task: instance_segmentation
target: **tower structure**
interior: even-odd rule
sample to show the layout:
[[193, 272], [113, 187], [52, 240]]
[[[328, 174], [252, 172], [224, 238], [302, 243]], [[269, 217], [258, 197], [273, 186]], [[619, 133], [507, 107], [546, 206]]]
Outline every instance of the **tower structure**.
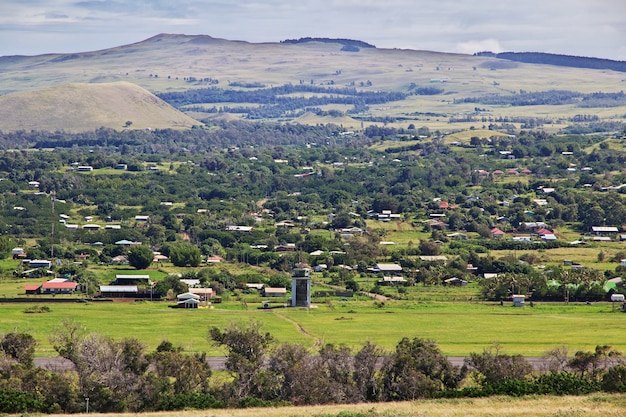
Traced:
[[291, 305], [293, 307], [309, 307], [311, 304], [311, 269], [306, 266], [300, 265], [296, 265], [292, 272]]

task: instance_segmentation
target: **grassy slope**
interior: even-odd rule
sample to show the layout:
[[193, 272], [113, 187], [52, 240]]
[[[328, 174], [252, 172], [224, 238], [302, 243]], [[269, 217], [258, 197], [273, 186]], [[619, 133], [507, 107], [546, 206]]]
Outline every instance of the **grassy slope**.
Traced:
[[[616, 72], [513, 63], [505, 69], [493, 69], [493, 62], [503, 63], [493, 58], [398, 49], [362, 49], [357, 53], [340, 51], [342, 45], [314, 42], [296, 45], [270, 43], [256, 44], [215, 39], [206, 36], [160, 35], [143, 42], [107, 50], [68, 55], [45, 55], [33, 57], [0, 57], [0, 93], [30, 90], [71, 82], [98, 83], [124, 80], [136, 84], [150, 91], [174, 91], [208, 87], [208, 83], [190, 83], [183, 79], [189, 77], [219, 79], [218, 87], [226, 87], [229, 82], [259, 82], [269, 86], [303, 82], [326, 86], [332, 80], [335, 87], [372, 82], [372, 86], [363, 90], [391, 90], [408, 92], [409, 85], [442, 87], [446, 94], [433, 96], [410, 96], [407, 100], [371, 106], [370, 114], [374, 116], [409, 116], [408, 120], [396, 123], [399, 127], [428, 125], [431, 129], [451, 130], [471, 127], [472, 123], [448, 124], [449, 116], [472, 112], [475, 106], [471, 104], [452, 104], [455, 98], [497, 93], [565, 89], [586, 92], [624, 90], [623, 74]], [[522, 107], [487, 106], [493, 116], [515, 116], [564, 117], [579, 114], [600, 114], [604, 118], [619, 118], [626, 110], [622, 108], [602, 109], [580, 109], [573, 106], [530, 106]], [[348, 128], [359, 129], [361, 125], [349, 118], [337, 122]], [[413, 115], [417, 112], [441, 113], [445, 116]], [[319, 123], [315, 118], [303, 118], [302, 122]], [[441, 84], [432, 80], [447, 80]], [[483, 123], [473, 123], [479, 129]]]
[[127, 121], [132, 121], [132, 129], [159, 128], [190, 128], [196, 121], [180, 112], [139, 86], [126, 82], [98, 84], [65, 84], [33, 91], [11, 94], [0, 97], [0, 129], [4, 131], [21, 130], [46, 130], [83, 131], [103, 126], [121, 130]]

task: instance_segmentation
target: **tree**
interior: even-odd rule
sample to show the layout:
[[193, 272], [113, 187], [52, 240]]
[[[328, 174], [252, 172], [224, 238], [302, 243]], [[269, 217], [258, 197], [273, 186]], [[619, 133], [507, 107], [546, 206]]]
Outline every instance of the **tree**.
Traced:
[[154, 290], [156, 291], [154, 292], [163, 296], [167, 295], [170, 290], [172, 291], [172, 296], [184, 293], [188, 291], [188, 287], [185, 283], [180, 280], [178, 276], [173, 274], [168, 274], [164, 279], [156, 283]]
[[494, 384], [506, 379], [515, 379], [522, 380], [529, 376], [532, 372], [532, 366], [520, 355], [507, 355], [500, 352], [499, 345], [496, 344], [491, 347], [486, 349], [481, 353], [471, 353], [469, 359], [466, 360], [468, 365], [480, 373], [483, 384]]
[[196, 246], [188, 242], [181, 242], [179, 243], [175, 243], [168, 245], [169, 249], [169, 255], [170, 259], [175, 266], [181, 267], [188, 266], [195, 267], [201, 264], [202, 256], [200, 249]]
[[129, 264], [137, 269], [145, 269], [149, 267], [152, 262], [154, 258], [154, 254], [152, 250], [146, 245], [136, 245], [131, 248], [128, 254], [128, 258]]
[[5, 354], [14, 359], [19, 363], [32, 368], [36, 342], [36, 341], [32, 335], [25, 333], [19, 333], [13, 332], [4, 335], [0, 341], [0, 347]]
[[268, 333], [260, 333], [260, 322], [254, 321], [246, 325], [233, 323], [223, 331], [216, 327], [209, 329], [209, 340], [220, 346], [225, 346], [228, 352], [226, 364], [226, 368], [235, 375], [231, 387], [237, 400], [253, 395], [259, 391], [255, 381], [256, 377], [261, 371], [266, 351], [270, 344], [275, 339]]
[[384, 394], [388, 400], [413, 400], [417, 398], [428, 398], [445, 389], [453, 389], [457, 387], [464, 375], [464, 371], [453, 366], [443, 354], [434, 341], [418, 338], [411, 339], [403, 338], [396, 347], [396, 351], [386, 359], [382, 369]]

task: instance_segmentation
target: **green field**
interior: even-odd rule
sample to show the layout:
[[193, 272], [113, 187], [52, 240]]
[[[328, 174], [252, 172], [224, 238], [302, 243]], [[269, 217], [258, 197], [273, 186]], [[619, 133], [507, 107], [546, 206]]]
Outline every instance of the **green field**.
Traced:
[[191, 352], [207, 351], [211, 356], [224, 354], [207, 342], [208, 329], [213, 326], [222, 328], [233, 322], [261, 321], [263, 331], [268, 331], [280, 342], [300, 343], [311, 348], [327, 343], [344, 344], [357, 349], [368, 340], [390, 351], [402, 337], [418, 337], [436, 340], [445, 354], [459, 356], [480, 351], [494, 343], [499, 343], [506, 353], [540, 357], [545, 351], [560, 345], [566, 345], [572, 353], [577, 350], [591, 350], [597, 345], [608, 344], [622, 351], [626, 350], [626, 341], [623, 337], [625, 314], [614, 312], [611, 303], [581, 304], [537, 303], [532, 307], [516, 308], [495, 303], [388, 301], [381, 307], [373, 301], [337, 301], [330, 303], [321, 302], [311, 309], [276, 308], [269, 310], [258, 309], [262, 303], [248, 303], [247, 307], [242, 303], [234, 301], [214, 305], [211, 309], [186, 310], [169, 308], [167, 302], [91, 303], [48, 303], [49, 313], [28, 314], [23, 311], [32, 304], [1, 303], [0, 332], [20, 331], [32, 334], [38, 341], [37, 356], [55, 356], [47, 338], [67, 320], [73, 320], [83, 325], [87, 332], [103, 334], [114, 338], [135, 337], [144, 343], [149, 350], [154, 349], [162, 340], [167, 339]]

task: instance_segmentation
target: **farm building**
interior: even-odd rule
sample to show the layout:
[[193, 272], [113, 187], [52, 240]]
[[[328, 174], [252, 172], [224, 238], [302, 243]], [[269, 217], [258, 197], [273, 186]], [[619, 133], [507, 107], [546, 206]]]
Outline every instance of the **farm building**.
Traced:
[[264, 288], [264, 296], [267, 297], [282, 297], [286, 296], [287, 290], [286, 292], [286, 288]]
[[99, 288], [101, 297], [106, 298], [133, 298], [137, 296], [139, 292], [137, 285], [101, 285]]
[[200, 296], [189, 292], [177, 295], [177, 303], [176, 308], [198, 308], [200, 304]]
[[212, 288], [189, 288], [189, 293], [199, 296], [200, 301], [205, 301], [205, 302], [211, 299], [214, 295]]
[[32, 268], [48, 268], [48, 270], [51, 266], [51, 261], [47, 260], [35, 260], [37, 259], [28, 261], [29, 267]]
[[387, 286], [400, 285], [404, 285], [408, 282], [405, 278], [398, 276], [384, 276], [383, 279], [379, 280], [377, 284]]
[[398, 275], [402, 274], [403, 271], [401, 265], [397, 264], [389, 263], [379, 263], [375, 265], [375, 267], [371, 269], [371, 271], [376, 272], [380, 272], [393, 275]]
[[118, 274], [113, 284], [116, 285], [126, 285], [143, 284], [150, 285], [150, 275], [128, 275]]

